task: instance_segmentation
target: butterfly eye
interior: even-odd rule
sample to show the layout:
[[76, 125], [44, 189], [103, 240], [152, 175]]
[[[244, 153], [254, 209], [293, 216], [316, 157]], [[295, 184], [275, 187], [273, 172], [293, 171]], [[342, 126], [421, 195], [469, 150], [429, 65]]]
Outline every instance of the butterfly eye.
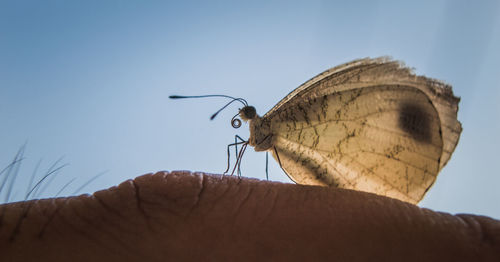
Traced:
[[231, 123], [232, 127], [237, 129], [237, 128], [241, 127], [241, 120], [237, 118], [233, 118], [231, 121]]

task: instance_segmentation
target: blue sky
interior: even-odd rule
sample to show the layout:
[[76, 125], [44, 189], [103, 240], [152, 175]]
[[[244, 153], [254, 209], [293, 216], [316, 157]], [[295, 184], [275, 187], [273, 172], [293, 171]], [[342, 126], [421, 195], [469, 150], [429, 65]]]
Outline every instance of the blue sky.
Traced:
[[[1, 1], [0, 9], [0, 168], [8, 165], [20, 147], [26, 143], [24, 158], [10, 200], [22, 200], [30, 178], [39, 160], [38, 179], [62, 156], [61, 164], [66, 164], [37, 197], [53, 196], [68, 182], [75, 179], [60, 195], [70, 195], [97, 174], [106, 172], [79, 192], [87, 193], [106, 188], [142, 174], [162, 170], [188, 170], [221, 173], [226, 165], [226, 147], [236, 134], [248, 138], [247, 125], [235, 131], [228, 123], [237, 110], [237, 105], [229, 108], [213, 121], [208, 118], [227, 101], [218, 99], [171, 101], [169, 95], [225, 94], [245, 98], [262, 115], [289, 92], [313, 76], [328, 68], [357, 58], [389, 55], [415, 68], [417, 73], [443, 80], [453, 85], [454, 93], [461, 97], [459, 117], [464, 129], [457, 150], [420, 206], [455, 213], [475, 213], [500, 218], [500, 173], [497, 167], [500, 157], [500, 51], [500, 1], [440, 1], [254, 1], [241, 3], [231, 1]], [[264, 178], [265, 154], [248, 149], [242, 167], [245, 176]], [[270, 162], [271, 180], [289, 181], [276, 163]], [[5, 189], [0, 196], [0, 202], [5, 200]]]

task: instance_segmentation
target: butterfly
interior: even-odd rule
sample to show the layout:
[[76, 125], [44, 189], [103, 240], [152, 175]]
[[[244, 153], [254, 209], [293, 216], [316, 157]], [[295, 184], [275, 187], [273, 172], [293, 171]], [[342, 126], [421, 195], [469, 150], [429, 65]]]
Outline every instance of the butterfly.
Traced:
[[[244, 144], [254, 147], [255, 151], [269, 151], [289, 178], [299, 184], [329, 186], [368, 192], [394, 198], [411, 203], [418, 203], [433, 184], [439, 172], [449, 160], [458, 142], [462, 128], [457, 118], [459, 98], [454, 96], [450, 86], [438, 80], [416, 75], [402, 63], [386, 57], [372, 59], [368, 58], [356, 60], [327, 70], [309, 80], [291, 92], [262, 117], [241, 98], [235, 98], [222, 109], [234, 101], [242, 102], [244, 107], [239, 110], [239, 117], [249, 123], [250, 137]], [[239, 127], [240, 123], [233, 118], [233, 127]]]

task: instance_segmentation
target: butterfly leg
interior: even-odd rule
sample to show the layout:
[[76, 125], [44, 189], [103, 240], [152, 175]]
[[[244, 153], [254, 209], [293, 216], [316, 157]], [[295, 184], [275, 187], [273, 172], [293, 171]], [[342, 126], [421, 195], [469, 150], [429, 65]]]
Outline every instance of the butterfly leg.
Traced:
[[[225, 171], [223, 172], [223, 176], [228, 173], [228, 172], [230, 168], [230, 149], [233, 145], [235, 148], [236, 157], [238, 160], [238, 145], [240, 145], [248, 142], [244, 140], [240, 137], [241, 136], [235, 135], [235, 142], [231, 144], [227, 145], [227, 167]], [[239, 162], [236, 162], [235, 167], [236, 165]], [[234, 171], [233, 172], [234, 174]]]
[[[238, 144], [236, 144], [236, 143], [241, 142], [245, 142], [245, 140], [240, 137], [241, 136], [235, 135], [235, 156], [237, 157], [238, 155]], [[241, 176], [241, 171], [239, 165], [238, 167], [238, 172], [237, 170], [238, 176]]]
[[273, 147], [275, 153], [279, 164], [282, 169], [283, 169], [279, 156], [278, 152], [276, 148], [277, 147]]
[[241, 163], [241, 160], [246, 149], [248, 145], [248, 143], [249, 142], [245, 141], [242, 146], [241, 150], [238, 155], [236, 161], [235, 165], [231, 174], [232, 176], [237, 168], [238, 170], [238, 177], [241, 177], [240, 167]]
[[266, 151], [266, 165], [265, 169], [266, 175], [266, 180], [269, 180], [268, 175], [268, 151]]

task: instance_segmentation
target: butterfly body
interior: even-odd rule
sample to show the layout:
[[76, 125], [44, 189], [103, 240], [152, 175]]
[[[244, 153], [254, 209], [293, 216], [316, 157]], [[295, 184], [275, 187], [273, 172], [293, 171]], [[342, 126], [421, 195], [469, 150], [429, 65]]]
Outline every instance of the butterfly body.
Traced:
[[308, 81], [293, 91], [262, 117], [258, 116], [253, 107], [247, 106], [240, 110], [241, 119], [249, 121], [250, 135], [248, 142], [257, 151], [269, 151], [292, 180], [300, 184], [332, 186], [370, 192], [395, 198], [412, 203], [418, 203], [435, 180], [438, 173], [447, 162], [457, 143], [462, 128], [456, 117], [459, 99], [452, 94], [451, 87], [439, 81], [412, 74], [410, 70], [399, 63], [385, 58], [357, 60], [328, 70]]

